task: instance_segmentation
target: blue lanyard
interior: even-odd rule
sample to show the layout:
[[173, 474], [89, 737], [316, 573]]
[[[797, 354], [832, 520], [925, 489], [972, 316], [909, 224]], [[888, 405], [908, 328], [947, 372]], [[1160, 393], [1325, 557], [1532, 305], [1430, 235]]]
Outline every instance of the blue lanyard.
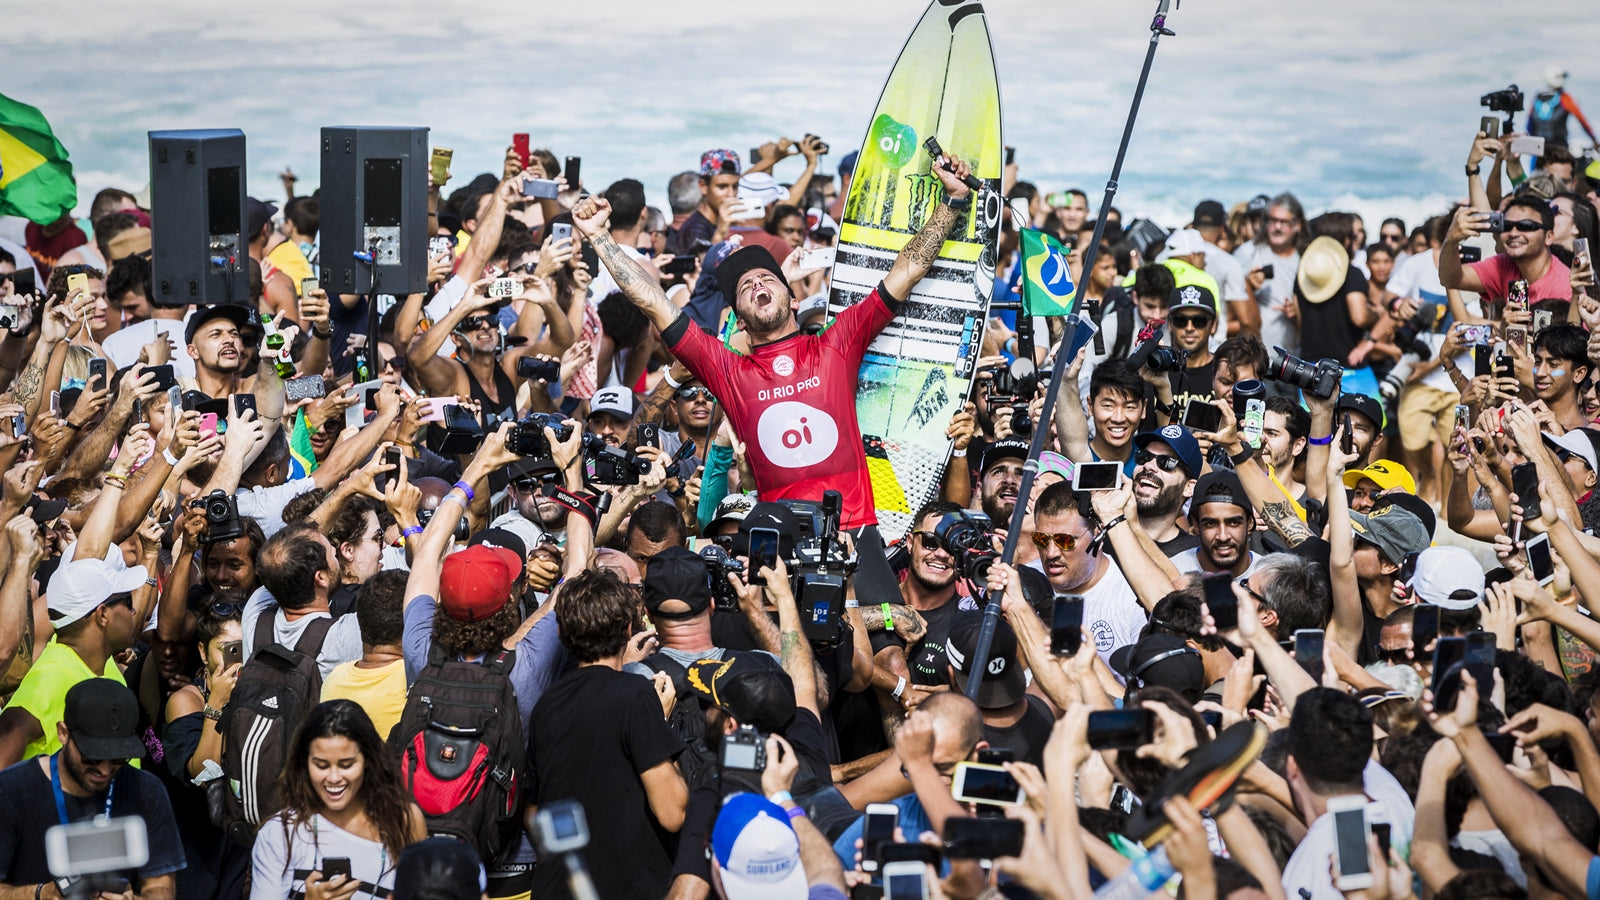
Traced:
[[[58, 763], [59, 753], [51, 755], [50, 761], [51, 783], [58, 815], [59, 823], [63, 825], [70, 824], [66, 808], [65, 797], [60, 780]], [[114, 777], [108, 789], [104, 809], [104, 815], [107, 819], [111, 817], [115, 785]]]

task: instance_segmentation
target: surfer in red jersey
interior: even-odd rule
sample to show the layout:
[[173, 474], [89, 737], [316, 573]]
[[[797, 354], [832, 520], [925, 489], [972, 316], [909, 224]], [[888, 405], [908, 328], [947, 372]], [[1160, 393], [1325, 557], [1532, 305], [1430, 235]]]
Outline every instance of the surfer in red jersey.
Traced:
[[877, 517], [856, 415], [857, 372], [869, 343], [892, 319], [899, 304], [928, 272], [951, 230], [970, 211], [969, 166], [957, 157], [946, 157], [946, 163], [933, 167], [944, 193], [922, 228], [900, 252], [876, 289], [841, 313], [820, 336], [801, 333], [794, 315], [799, 305], [778, 262], [764, 247], [745, 246], [728, 257], [717, 270], [719, 284], [750, 341], [749, 353], [736, 353], [695, 327], [688, 316], [668, 300], [658, 281], [614, 243], [606, 227], [610, 207], [601, 196], [584, 200], [573, 211], [574, 225], [588, 238], [626, 296], [651, 319], [669, 348], [723, 404], [739, 437], [744, 441], [762, 499], [820, 499], [825, 490], [839, 490], [843, 497], [841, 528], [858, 529], [876, 525]]

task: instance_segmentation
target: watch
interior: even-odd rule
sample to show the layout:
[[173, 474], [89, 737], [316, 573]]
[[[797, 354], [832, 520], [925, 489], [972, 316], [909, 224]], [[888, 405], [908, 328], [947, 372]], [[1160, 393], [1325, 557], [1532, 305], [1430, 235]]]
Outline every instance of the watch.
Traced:
[[1465, 172], [1468, 177], [1479, 175], [1481, 168], [1481, 163], [1479, 167], [1467, 166], [1465, 168]]
[[971, 208], [971, 196], [969, 195], [959, 199], [953, 198], [947, 195], [943, 198], [942, 203], [946, 206], [958, 211], [965, 211]]

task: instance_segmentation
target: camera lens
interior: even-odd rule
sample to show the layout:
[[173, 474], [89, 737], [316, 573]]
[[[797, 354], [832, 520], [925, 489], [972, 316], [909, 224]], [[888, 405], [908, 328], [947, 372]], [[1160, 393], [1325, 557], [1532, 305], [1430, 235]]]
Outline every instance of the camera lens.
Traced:
[[206, 514], [209, 520], [218, 521], [228, 519], [230, 511], [227, 497], [211, 497], [206, 499]]

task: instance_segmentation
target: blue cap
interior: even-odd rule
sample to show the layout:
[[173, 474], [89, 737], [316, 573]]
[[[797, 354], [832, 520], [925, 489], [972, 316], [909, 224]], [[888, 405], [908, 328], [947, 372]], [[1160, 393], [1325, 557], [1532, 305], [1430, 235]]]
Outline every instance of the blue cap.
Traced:
[[837, 171], [841, 178], [852, 176], [859, 157], [859, 151], [851, 151], [840, 160]]
[[1177, 424], [1169, 424], [1156, 431], [1143, 433], [1136, 435], [1133, 442], [1136, 448], [1143, 449], [1149, 444], [1155, 442], [1164, 443], [1170, 447], [1179, 459], [1182, 466], [1191, 478], [1198, 478], [1203, 464], [1203, 457], [1196, 439], [1187, 427]]

